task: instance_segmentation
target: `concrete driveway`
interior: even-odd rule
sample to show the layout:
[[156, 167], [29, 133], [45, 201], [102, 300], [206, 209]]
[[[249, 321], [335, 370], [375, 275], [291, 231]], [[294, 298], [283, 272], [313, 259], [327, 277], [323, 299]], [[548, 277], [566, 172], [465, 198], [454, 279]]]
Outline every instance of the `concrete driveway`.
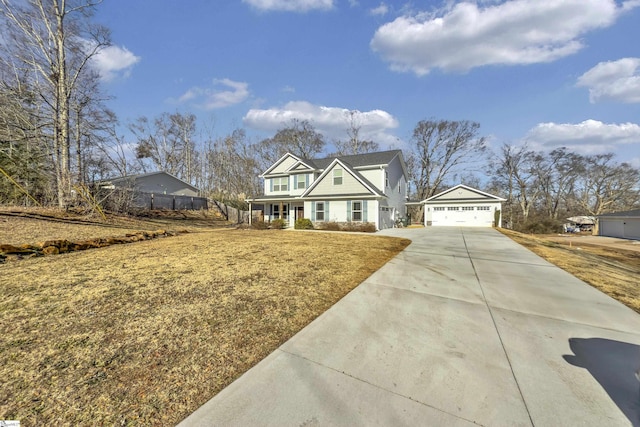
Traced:
[[271, 425], [276, 426], [372, 425], [495, 426], [533, 425], [540, 426], [640, 426], [640, 385], [633, 374], [640, 364], [640, 315], [531, 253], [493, 229], [432, 227], [423, 229], [393, 229], [379, 233], [411, 238], [412, 244], [307, 327], [182, 422], [183, 426]]

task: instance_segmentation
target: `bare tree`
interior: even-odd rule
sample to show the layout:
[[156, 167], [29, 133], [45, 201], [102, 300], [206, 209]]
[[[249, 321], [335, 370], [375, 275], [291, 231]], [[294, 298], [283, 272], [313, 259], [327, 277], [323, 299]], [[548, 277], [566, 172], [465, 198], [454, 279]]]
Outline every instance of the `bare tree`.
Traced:
[[516, 204], [519, 208], [519, 214], [525, 222], [528, 217], [534, 202], [537, 198], [540, 191], [540, 187], [536, 185], [535, 175], [533, 165], [542, 161], [533, 151], [529, 150], [527, 146], [516, 146], [507, 144], [503, 144], [497, 154], [494, 154], [491, 164], [491, 174], [493, 175], [494, 185], [506, 192], [507, 197], [507, 201], [505, 205], [506, 211], [504, 216], [511, 227], [514, 224], [513, 209]]
[[261, 167], [265, 168], [274, 163], [281, 157], [288, 152], [302, 158], [312, 158], [323, 152], [326, 143], [322, 134], [316, 131], [312, 124], [306, 120], [301, 120], [293, 119], [288, 126], [281, 129], [271, 138], [261, 141], [257, 147], [261, 161]]
[[412, 173], [418, 198], [422, 200], [432, 196], [440, 189], [445, 179], [455, 172], [460, 172], [461, 167], [480, 160], [486, 149], [485, 138], [478, 135], [480, 125], [476, 122], [462, 121], [434, 120], [421, 120], [415, 127], [412, 139], [413, 145], [414, 165]]
[[51, 128], [51, 152], [55, 167], [58, 205], [63, 206], [67, 204], [73, 180], [71, 165], [71, 139], [70, 134], [71, 112], [70, 102], [78, 86], [78, 81], [87, 70], [90, 59], [110, 43], [108, 29], [92, 24], [90, 18], [95, 8], [102, 0], [26, 0], [19, 2], [0, 0], [1, 13], [6, 31], [3, 38], [5, 42], [3, 60], [14, 64], [15, 68], [21, 70], [42, 103], [44, 112]]
[[536, 181], [540, 191], [539, 193], [541, 208], [549, 219], [557, 219], [561, 207], [566, 207], [566, 199], [572, 193], [574, 184], [579, 175], [584, 173], [584, 160], [581, 156], [562, 147], [554, 150], [546, 155], [539, 155], [535, 157], [535, 162], [533, 166], [536, 177]]
[[144, 171], [153, 170], [162, 170], [190, 182], [194, 179], [194, 175], [197, 168], [197, 158], [194, 139], [196, 128], [196, 116], [191, 114], [172, 113], [174, 114], [163, 113], [151, 122], [147, 117], [142, 116], [128, 126], [138, 140], [136, 148], [136, 155]]
[[345, 155], [350, 155], [374, 152], [379, 150], [379, 144], [373, 141], [361, 139], [360, 134], [362, 127], [361, 113], [356, 110], [351, 110], [345, 113], [345, 117], [347, 124], [346, 132], [349, 139], [335, 141], [336, 154], [340, 156]]
[[584, 212], [594, 216], [613, 211], [630, 209], [640, 204], [640, 171], [627, 163], [619, 164], [613, 160], [613, 153], [586, 156], [585, 160], [584, 173], [577, 179], [575, 196], [577, 204]]
[[225, 202], [230, 201], [244, 203], [244, 198], [255, 195], [260, 193], [261, 185], [258, 175], [260, 174], [259, 163], [255, 156], [254, 146], [249, 142], [244, 129], [236, 129], [229, 135], [216, 141], [211, 149], [207, 151], [205, 156], [211, 175], [209, 190], [210, 195]]

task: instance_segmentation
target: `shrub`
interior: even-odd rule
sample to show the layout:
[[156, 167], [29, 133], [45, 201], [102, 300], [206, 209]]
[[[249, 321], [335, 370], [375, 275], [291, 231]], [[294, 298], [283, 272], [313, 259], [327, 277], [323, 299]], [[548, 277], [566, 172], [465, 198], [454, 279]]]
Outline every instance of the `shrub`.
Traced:
[[545, 219], [537, 221], [531, 221], [526, 223], [522, 225], [520, 230], [516, 230], [522, 232], [536, 234], [546, 234], [557, 233], [562, 231], [562, 224], [556, 220], [548, 219]]
[[368, 223], [354, 222], [345, 222], [341, 223], [335, 222], [323, 222], [316, 225], [320, 230], [335, 231], [360, 232], [375, 232], [376, 228], [374, 223], [366, 222]]
[[297, 229], [304, 229], [302, 230], [315, 229], [311, 220], [307, 218], [299, 218], [295, 221], [294, 228]]
[[278, 218], [273, 220], [272, 220], [270, 224], [272, 229], [283, 229], [285, 228], [287, 223], [286, 222], [284, 219]]
[[362, 232], [374, 232], [376, 231], [376, 227], [374, 223], [366, 222], [368, 223], [362, 223], [357, 231]]
[[260, 230], [264, 230], [268, 228], [268, 223], [267, 223], [263, 221], [252, 221], [251, 227], [254, 229]]
[[322, 230], [333, 231], [340, 231], [341, 229], [340, 224], [336, 222], [332, 221], [328, 222], [323, 222], [319, 223], [318, 228]]

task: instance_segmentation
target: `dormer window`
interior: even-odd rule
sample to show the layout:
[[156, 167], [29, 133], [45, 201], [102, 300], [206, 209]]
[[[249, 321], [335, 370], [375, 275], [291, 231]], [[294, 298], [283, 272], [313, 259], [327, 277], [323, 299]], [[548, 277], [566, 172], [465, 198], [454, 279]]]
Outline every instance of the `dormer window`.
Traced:
[[333, 185], [342, 185], [343, 181], [343, 170], [341, 169], [334, 169], [333, 172]]
[[388, 171], [385, 170], [385, 188], [389, 188], [390, 187], [389, 180]]

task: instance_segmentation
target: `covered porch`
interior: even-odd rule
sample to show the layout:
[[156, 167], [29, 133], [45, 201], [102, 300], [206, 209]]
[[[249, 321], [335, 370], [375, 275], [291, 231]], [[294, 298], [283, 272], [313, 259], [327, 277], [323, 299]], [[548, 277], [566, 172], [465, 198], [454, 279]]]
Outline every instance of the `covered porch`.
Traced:
[[[282, 219], [287, 223], [287, 227], [292, 228], [294, 225], [296, 220], [305, 217], [304, 203], [302, 200], [295, 198], [281, 198], [263, 197], [265, 198], [248, 199], [249, 209], [251, 212], [253, 204], [259, 204], [264, 206], [263, 218], [265, 222], [270, 222], [276, 219]], [[250, 215], [249, 224], [251, 225], [254, 220]]]

